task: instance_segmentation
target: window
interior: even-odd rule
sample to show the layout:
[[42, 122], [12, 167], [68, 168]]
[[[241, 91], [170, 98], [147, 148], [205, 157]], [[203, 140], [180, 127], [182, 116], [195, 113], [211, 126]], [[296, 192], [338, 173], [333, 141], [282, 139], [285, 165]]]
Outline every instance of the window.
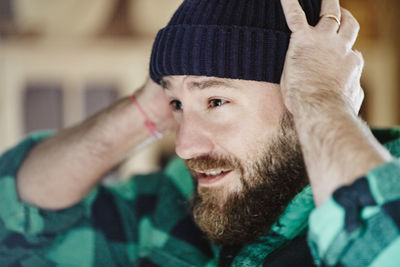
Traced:
[[62, 128], [63, 122], [62, 120], [63, 116], [62, 88], [60, 84], [56, 83], [28, 83], [25, 91], [24, 108], [24, 129], [26, 134], [32, 131], [46, 129], [53, 129], [58, 130]]

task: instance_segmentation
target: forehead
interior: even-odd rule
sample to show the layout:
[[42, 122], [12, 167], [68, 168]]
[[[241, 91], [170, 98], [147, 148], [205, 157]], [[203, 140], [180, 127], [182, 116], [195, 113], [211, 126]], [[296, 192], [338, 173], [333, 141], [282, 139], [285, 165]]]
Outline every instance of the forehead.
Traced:
[[247, 80], [233, 79], [213, 77], [201, 76], [190, 76], [182, 75], [180, 76], [166, 76], [161, 79], [161, 84], [165, 89], [169, 90], [173, 90], [178, 87], [181, 88], [186, 88], [192, 90], [199, 89], [199, 90], [211, 88], [229, 88], [238, 89], [242, 88], [267, 87], [272, 87], [277, 85], [266, 82], [253, 81]]

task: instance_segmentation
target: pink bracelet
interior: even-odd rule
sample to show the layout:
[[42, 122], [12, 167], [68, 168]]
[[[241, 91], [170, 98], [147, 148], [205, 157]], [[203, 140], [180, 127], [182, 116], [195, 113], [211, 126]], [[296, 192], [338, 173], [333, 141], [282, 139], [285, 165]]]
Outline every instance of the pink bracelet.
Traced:
[[158, 139], [161, 139], [163, 136], [163, 134], [157, 131], [154, 125], [145, 112], [139, 104], [136, 99], [134, 95], [131, 95], [130, 98], [131, 102], [137, 107], [144, 117], [145, 119], [145, 125], [148, 130]]

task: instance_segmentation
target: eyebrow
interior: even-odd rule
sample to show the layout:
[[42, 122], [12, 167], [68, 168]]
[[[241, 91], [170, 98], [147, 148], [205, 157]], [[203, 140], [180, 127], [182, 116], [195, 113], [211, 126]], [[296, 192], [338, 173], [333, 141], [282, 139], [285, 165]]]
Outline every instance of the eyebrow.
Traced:
[[[192, 90], [197, 89], [201, 90], [211, 88], [217, 88], [215, 87], [224, 88], [237, 88], [235, 85], [228, 81], [213, 78], [210, 78], [206, 79], [197, 81], [193, 81], [189, 83], [189, 89]], [[166, 80], [162, 79], [160, 84], [163, 84], [163, 88], [167, 90], [169, 90], [169, 82]]]

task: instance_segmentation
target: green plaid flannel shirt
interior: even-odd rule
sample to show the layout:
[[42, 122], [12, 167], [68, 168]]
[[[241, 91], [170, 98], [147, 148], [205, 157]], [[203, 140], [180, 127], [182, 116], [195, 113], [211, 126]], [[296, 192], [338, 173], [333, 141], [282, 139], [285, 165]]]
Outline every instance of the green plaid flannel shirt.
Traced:
[[[31, 148], [48, 135], [38, 133], [30, 136], [0, 157], [0, 266], [175, 266], [218, 266], [221, 249], [208, 242], [192, 220], [185, 204], [193, 191], [192, 179], [180, 159], [173, 160], [163, 172], [135, 177], [128, 181], [111, 186], [99, 186], [78, 204], [60, 211], [45, 211], [19, 201], [15, 185], [15, 175], [22, 161]], [[240, 247], [228, 264], [234, 266], [261, 266], [269, 255], [295, 238], [307, 232], [310, 249], [317, 264], [328, 266], [398, 266], [400, 261], [400, 162], [398, 159], [373, 170], [350, 186], [339, 188], [326, 203], [315, 210], [310, 186], [305, 187], [291, 202], [269, 232], [251, 243]], [[383, 130], [374, 132], [396, 158], [400, 156], [400, 130]]]

